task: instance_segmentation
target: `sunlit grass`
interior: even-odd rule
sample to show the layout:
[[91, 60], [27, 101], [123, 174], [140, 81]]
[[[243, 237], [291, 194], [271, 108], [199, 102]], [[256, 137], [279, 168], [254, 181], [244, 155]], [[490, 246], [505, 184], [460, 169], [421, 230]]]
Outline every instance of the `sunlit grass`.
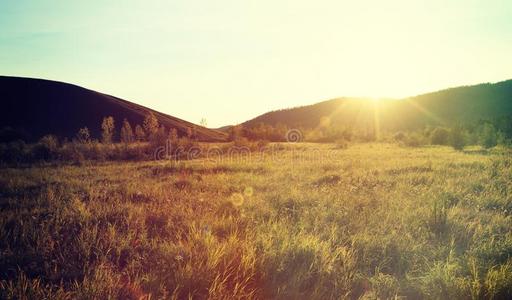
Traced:
[[412, 298], [503, 298], [512, 293], [512, 260], [512, 216], [512, 162], [509, 152], [459, 152], [447, 147], [404, 148], [389, 144], [357, 144], [347, 149], [338, 149], [332, 145], [299, 144], [282, 146], [274, 155], [254, 157], [243, 162], [198, 160], [175, 162], [104, 163], [83, 166], [37, 167], [29, 169], [3, 169], [0, 178], [0, 251], [1, 296], [6, 299], [22, 294], [40, 298], [167, 298], [262, 299], [391, 298], [397, 296]]

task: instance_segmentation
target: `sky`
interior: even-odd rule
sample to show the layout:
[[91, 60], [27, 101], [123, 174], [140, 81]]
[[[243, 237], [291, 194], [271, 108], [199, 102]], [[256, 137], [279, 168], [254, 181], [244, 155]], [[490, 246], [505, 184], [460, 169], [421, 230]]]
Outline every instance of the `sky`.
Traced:
[[114, 1], [0, 0], [0, 75], [42, 78], [68, 82], [129, 100], [195, 123], [206, 117], [209, 128], [239, 123], [271, 110], [310, 104], [340, 96], [404, 97], [456, 86], [512, 79], [512, 0], [433, 0], [425, 1], [403, 0], [374, 1], [364, 0], [293, 0], [206, 0]]

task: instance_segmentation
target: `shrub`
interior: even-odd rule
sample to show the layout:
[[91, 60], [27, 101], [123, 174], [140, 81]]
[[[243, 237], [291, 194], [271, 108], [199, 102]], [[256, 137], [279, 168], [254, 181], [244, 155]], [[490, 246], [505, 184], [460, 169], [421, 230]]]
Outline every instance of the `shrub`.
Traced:
[[487, 123], [483, 125], [483, 126], [480, 133], [479, 140], [480, 144], [486, 149], [491, 148], [497, 145], [498, 139], [498, 135], [495, 128], [492, 124]]
[[461, 150], [465, 147], [466, 143], [466, 141], [463, 130], [461, 126], [456, 126], [451, 129], [450, 134], [450, 143], [453, 148], [457, 150]]
[[33, 146], [32, 151], [32, 157], [36, 160], [53, 160], [58, 158], [59, 154], [59, 148], [58, 141], [56, 137], [51, 135], [46, 135], [40, 139], [38, 143]]
[[84, 150], [86, 146], [86, 144], [81, 143], [77, 142], [74, 142], [70, 143], [64, 144], [61, 150], [61, 158], [66, 161], [70, 161], [74, 163], [74, 164], [81, 165], [84, 163], [85, 159]]
[[433, 130], [430, 135], [432, 145], [449, 145], [450, 133], [447, 129], [438, 127]]
[[28, 154], [27, 145], [22, 140], [17, 140], [7, 144], [3, 144], [3, 146], [0, 150], [0, 156], [2, 160], [7, 163], [11, 163], [18, 164], [24, 162], [28, 159]]
[[426, 144], [425, 137], [419, 133], [409, 133], [403, 141], [403, 145], [404, 144], [409, 147], [418, 147], [422, 146]]
[[107, 151], [110, 159], [117, 160], [122, 160], [139, 161], [147, 159], [148, 155], [146, 155], [146, 151], [148, 147], [146, 144], [134, 143], [129, 144], [123, 143], [124, 144], [113, 145], [113, 147]]
[[506, 137], [506, 134], [500, 131], [499, 131], [497, 135], [497, 141], [498, 145], [500, 145], [510, 147], [512, 146], [512, 139]]
[[398, 131], [400, 132], [395, 133], [393, 137], [394, 140], [398, 142], [404, 142], [406, 138], [406, 136], [404, 132]]
[[111, 148], [107, 146], [96, 141], [94, 142], [93, 142], [85, 148], [86, 152], [85, 156], [87, 159], [99, 161], [105, 161], [109, 158], [113, 158], [109, 150]]

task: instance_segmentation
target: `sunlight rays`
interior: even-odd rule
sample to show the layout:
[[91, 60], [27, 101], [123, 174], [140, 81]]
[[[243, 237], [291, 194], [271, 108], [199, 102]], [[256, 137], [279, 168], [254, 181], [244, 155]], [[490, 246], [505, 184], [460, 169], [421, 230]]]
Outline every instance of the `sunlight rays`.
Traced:
[[373, 118], [374, 116], [373, 122], [375, 137], [378, 141], [380, 138], [380, 101], [377, 99], [376, 99], [372, 101], [373, 103]]
[[313, 130], [313, 134], [315, 134], [319, 133], [322, 129], [327, 127], [331, 125], [331, 123], [332, 117], [341, 112], [346, 105], [347, 101], [346, 99], [339, 99], [343, 101], [337, 107], [337, 108], [328, 115], [320, 118], [319, 123]]
[[444, 124], [445, 122], [446, 121], [442, 119], [437, 116], [410, 98], [403, 100], [405, 101], [413, 107], [428, 117], [440, 124]]

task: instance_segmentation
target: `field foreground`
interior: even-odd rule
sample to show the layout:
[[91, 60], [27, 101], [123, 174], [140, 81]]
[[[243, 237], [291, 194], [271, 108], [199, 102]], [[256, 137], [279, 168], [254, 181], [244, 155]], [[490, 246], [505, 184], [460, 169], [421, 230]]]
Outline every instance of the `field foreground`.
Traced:
[[446, 147], [404, 148], [388, 144], [363, 144], [337, 150], [333, 145], [294, 144], [282, 146], [271, 154], [174, 162], [170, 161], [90, 164], [82, 166], [43, 166], [26, 169], [1, 169], [0, 177], [0, 298], [86, 298], [159, 299], [177, 298], [338, 299], [342, 298], [364, 299], [404, 297], [409, 299], [486, 298], [500, 299], [512, 295], [512, 160], [509, 150], [459, 152]]

